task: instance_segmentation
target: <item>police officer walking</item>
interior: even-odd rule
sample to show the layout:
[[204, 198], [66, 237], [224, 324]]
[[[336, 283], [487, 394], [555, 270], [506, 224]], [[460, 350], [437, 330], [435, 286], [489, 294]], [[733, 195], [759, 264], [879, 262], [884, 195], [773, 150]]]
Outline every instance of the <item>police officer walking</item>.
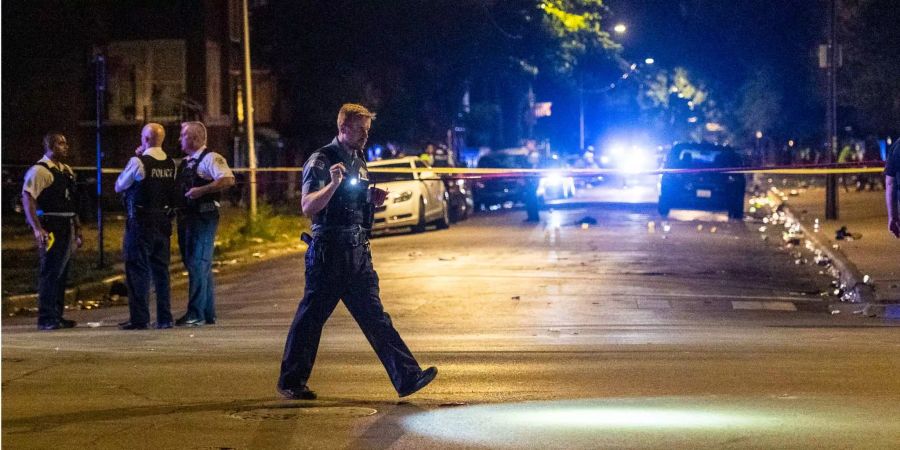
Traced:
[[148, 298], [151, 278], [155, 287], [157, 304], [156, 329], [172, 329], [173, 321], [170, 306], [170, 281], [169, 270], [172, 227], [169, 213], [175, 198], [175, 162], [169, 158], [161, 147], [165, 134], [164, 127], [155, 123], [150, 123], [143, 127], [141, 134], [141, 145], [136, 152], [138, 156], [131, 158], [116, 182], [115, 189], [117, 193], [122, 193], [127, 217], [123, 247], [130, 316], [129, 321], [119, 325], [122, 330], [141, 330], [149, 328], [150, 318]]
[[212, 263], [215, 239], [219, 217], [220, 196], [222, 191], [234, 185], [235, 178], [224, 157], [207, 149], [207, 130], [202, 122], [184, 122], [181, 127], [180, 140], [182, 150], [187, 154], [178, 167], [177, 183], [184, 203], [179, 209], [177, 224], [179, 249], [189, 277], [189, 295], [187, 312], [174, 323], [179, 326], [199, 326], [216, 324], [216, 320]]
[[37, 325], [40, 330], [52, 330], [75, 327], [76, 321], [63, 319], [66, 282], [74, 251], [82, 246], [82, 239], [79, 220], [76, 213], [75, 175], [71, 168], [60, 161], [69, 156], [69, 147], [65, 136], [58, 133], [48, 133], [43, 140], [44, 156], [26, 172], [22, 193], [22, 201], [27, 222], [32, 228], [37, 245], [40, 261]]
[[375, 207], [384, 203], [387, 192], [369, 186], [367, 169], [362, 154], [374, 114], [361, 105], [345, 104], [340, 109], [337, 120], [338, 136], [328, 145], [314, 152], [304, 166], [301, 205], [304, 214], [312, 217], [313, 236], [303, 235], [309, 246], [305, 256], [306, 270], [305, 291], [287, 337], [277, 389], [280, 394], [289, 399], [315, 399], [317, 395], [306, 386], [315, 360], [323, 326], [341, 299], [366, 336], [387, 371], [394, 388], [402, 398], [423, 388], [435, 378], [437, 370], [434, 366], [423, 371], [394, 327], [380, 300], [377, 274], [373, 269], [368, 239]]

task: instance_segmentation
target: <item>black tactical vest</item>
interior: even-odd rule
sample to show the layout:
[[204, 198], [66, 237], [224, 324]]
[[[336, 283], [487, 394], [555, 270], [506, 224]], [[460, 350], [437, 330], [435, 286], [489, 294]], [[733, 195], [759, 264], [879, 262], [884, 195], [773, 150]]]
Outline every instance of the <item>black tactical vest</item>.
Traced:
[[182, 160], [178, 168], [177, 183], [180, 194], [180, 198], [184, 199], [181, 205], [189, 213], [209, 212], [216, 211], [215, 202], [219, 201], [221, 197], [219, 192], [207, 194], [197, 199], [189, 199], [183, 196], [191, 188], [204, 186], [213, 182], [213, 180], [206, 180], [199, 176], [198, 171], [198, 167], [205, 157], [210, 153], [210, 149], [204, 149], [197, 159], [187, 158], [187, 157]]
[[43, 189], [36, 200], [41, 213], [76, 213], [75, 202], [76, 188], [74, 176], [67, 172], [62, 171], [43, 162], [38, 162], [37, 164], [49, 170], [53, 176], [53, 181], [50, 186]]
[[140, 157], [145, 173], [143, 180], [134, 182], [124, 193], [125, 208], [128, 218], [137, 218], [143, 215], [153, 214], [157, 215], [166, 214], [173, 205], [175, 198], [176, 180], [175, 175], [176, 169], [174, 161], [170, 158], [158, 160], [148, 155], [144, 155]]
[[365, 160], [354, 154], [349, 161], [342, 159], [339, 146], [329, 145], [320, 149], [315, 153], [321, 153], [327, 161], [326, 168], [339, 162], [344, 162], [347, 167], [347, 171], [341, 184], [325, 208], [313, 216], [312, 221], [315, 225], [342, 227], [356, 225], [360, 225], [366, 228], [371, 228], [374, 212], [374, 208], [369, 197], [369, 187], [370, 183]]

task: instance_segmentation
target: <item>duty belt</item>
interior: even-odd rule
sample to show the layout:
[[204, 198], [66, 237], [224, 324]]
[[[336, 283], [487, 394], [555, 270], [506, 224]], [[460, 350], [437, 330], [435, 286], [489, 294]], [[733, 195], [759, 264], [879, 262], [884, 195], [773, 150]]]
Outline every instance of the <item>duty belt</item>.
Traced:
[[368, 230], [360, 225], [354, 225], [345, 227], [331, 227], [314, 231], [312, 235], [313, 239], [319, 241], [349, 245], [354, 247], [368, 243]]

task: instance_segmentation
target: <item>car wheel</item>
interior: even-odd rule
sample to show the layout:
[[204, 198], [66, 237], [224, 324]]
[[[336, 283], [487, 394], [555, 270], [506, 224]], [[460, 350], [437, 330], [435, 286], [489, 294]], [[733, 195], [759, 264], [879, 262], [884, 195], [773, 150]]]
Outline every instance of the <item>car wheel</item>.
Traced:
[[660, 200], [658, 204], [658, 211], [661, 217], [665, 218], [669, 215], [671, 208], [671, 206], [666, 202], [661, 199]]
[[448, 203], [445, 199], [442, 203], [442, 215], [440, 219], [436, 223], [438, 229], [445, 229], [449, 228], [450, 224], [450, 218], [449, 207]]
[[743, 202], [743, 198], [738, 201], [734, 202], [732, 206], [729, 209], [728, 215], [730, 219], [734, 219], [739, 220], [743, 219], [744, 215]]
[[464, 199], [459, 207], [454, 209], [455, 217], [452, 218], [454, 223], [468, 219], [469, 210], [469, 206]]
[[412, 231], [415, 233], [420, 233], [425, 231], [426, 225], [426, 221], [425, 206], [424, 201], [420, 196], [419, 203], [418, 216], [418, 220], [417, 224], [412, 227]]

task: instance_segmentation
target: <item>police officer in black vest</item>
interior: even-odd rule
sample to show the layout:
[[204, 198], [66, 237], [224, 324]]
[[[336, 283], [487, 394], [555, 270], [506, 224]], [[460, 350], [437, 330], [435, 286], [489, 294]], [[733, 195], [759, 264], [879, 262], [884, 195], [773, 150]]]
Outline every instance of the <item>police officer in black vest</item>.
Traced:
[[361, 105], [345, 103], [340, 110], [337, 121], [339, 134], [330, 144], [314, 152], [304, 167], [301, 205], [304, 214], [312, 217], [314, 236], [303, 235], [309, 246], [306, 255], [306, 283], [304, 296], [299, 306], [287, 337], [277, 389], [282, 396], [291, 399], [315, 399], [316, 395], [307, 386], [316, 355], [323, 326], [341, 298], [364, 333], [387, 371], [393, 385], [401, 398], [421, 389], [434, 379], [438, 369], [431, 367], [423, 371], [394, 327], [379, 298], [378, 277], [373, 268], [368, 239], [375, 207], [381, 205], [386, 197], [386, 191], [369, 187], [368, 174], [362, 154], [374, 114]]
[[74, 251], [82, 245], [80, 225], [76, 212], [76, 196], [74, 171], [60, 160], [69, 156], [69, 146], [64, 135], [57, 133], [49, 133], [43, 138], [44, 157], [26, 172], [22, 193], [22, 200], [28, 224], [32, 227], [39, 252], [40, 262], [38, 304], [38, 329], [51, 330], [74, 327], [77, 322], [63, 318], [66, 282]]
[[143, 127], [141, 134], [141, 146], [136, 150], [137, 156], [130, 159], [128, 164], [116, 181], [115, 191], [122, 194], [127, 218], [123, 247], [129, 303], [130, 320], [119, 325], [124, 330], [146, 330], [150, 325], [149, 294], [151, 278], [155, 287], [157, 303], [156, 329], [172, 328], [173, 322], [170, 306], [170, 242], [172, 231], [170, 214], [175, 197], [175, 162], [169, 158], [161, 147], [165, 134], [164, 127], [155, 123], [150, 123]]
[[219, 219], [220, 194], [235, 184], [235, 177], [223, 156], [207, 148], [207, 130], [202, 122], [184, 122], [181, 127], [180, 144], [186, 156], [179, 165], [177, 179], [182, 204], [178, 209], [178, 241], [183, 263], [188, 272], [189, 279], [187, 312], [174, 323], [178, 326], [196, 327], [216, 324], [215, 295], [212, 265], [215, 238]]

